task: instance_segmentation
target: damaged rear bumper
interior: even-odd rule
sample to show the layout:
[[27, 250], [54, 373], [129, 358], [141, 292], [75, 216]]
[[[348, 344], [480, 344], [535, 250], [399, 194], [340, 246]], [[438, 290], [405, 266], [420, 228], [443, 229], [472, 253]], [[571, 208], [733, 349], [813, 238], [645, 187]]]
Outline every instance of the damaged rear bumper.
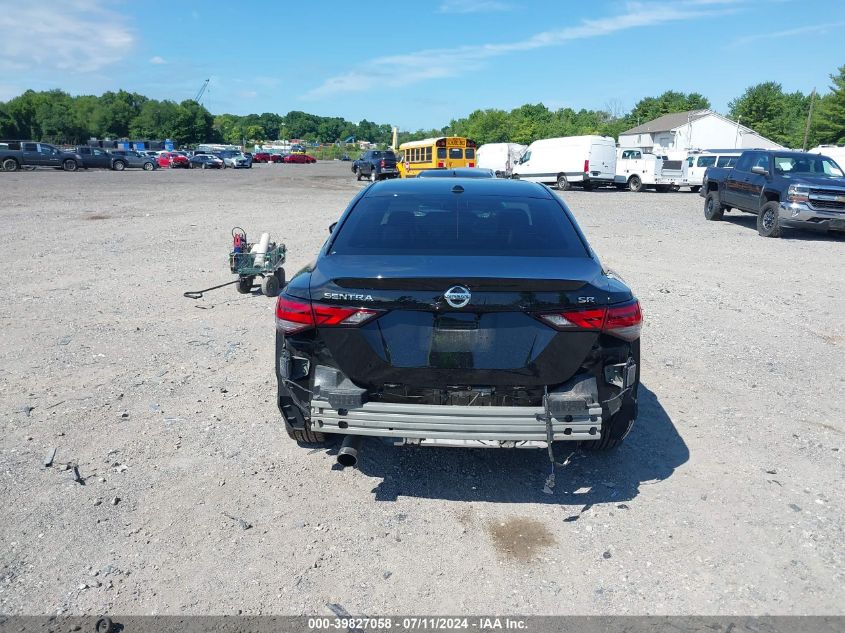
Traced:
[[[540, 407], [426, 405], [368, 402], [356, 407], [335, 409], [328, 401], [314, 399], [311, 403], [311, 423], [314, 430], [325, 433], [353, 434], [410, 440], [423, 440], [430, 444], [465, 446], [476, 440], [482, 445], [514, 447], [517, 443], [536, 442], [537, 447], [546, 447], [546, 434], [545, 409]], [[580, 399], [580, 411], [552, 413], [552, 430], [554, 441], [600, 439], [603, 410], [598, 403], [588, 404]]]

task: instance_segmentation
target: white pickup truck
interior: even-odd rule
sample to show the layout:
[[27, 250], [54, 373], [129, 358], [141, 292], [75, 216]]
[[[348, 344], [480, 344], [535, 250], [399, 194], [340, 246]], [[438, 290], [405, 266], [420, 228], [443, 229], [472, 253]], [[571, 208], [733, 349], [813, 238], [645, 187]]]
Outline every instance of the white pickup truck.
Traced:
[[646, 153], [640, 149], [631, 149], [619, 148], [617, 157], [614, 184], [620, 189], [628, 188], [630, 191], [637, 192], [650, 188], [660, 191], [667, 191], [686, 185], [684, 172], [681, 161], [669, 161], [667, 157]]

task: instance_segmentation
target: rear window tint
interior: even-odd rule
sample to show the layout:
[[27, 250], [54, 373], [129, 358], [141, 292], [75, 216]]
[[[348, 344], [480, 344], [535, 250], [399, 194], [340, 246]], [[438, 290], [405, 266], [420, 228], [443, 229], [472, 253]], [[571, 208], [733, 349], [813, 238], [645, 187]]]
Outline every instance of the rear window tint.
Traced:
[[547, 199], [460, 195], [409, 195], [363, 197], [351, 212], [339, 231], [332, 245], [332, 254], [417, 254], [469, 256], [588, 257], [587, 251], [568, 216], [556, 201]]

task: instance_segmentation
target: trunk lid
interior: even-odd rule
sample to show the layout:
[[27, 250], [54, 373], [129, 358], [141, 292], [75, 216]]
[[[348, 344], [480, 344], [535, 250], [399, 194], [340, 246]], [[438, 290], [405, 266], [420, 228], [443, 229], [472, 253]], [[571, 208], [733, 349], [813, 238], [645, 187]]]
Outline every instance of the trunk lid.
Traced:
[[599, 263], [588, 257], [516, 257], [389, 255], [334, 255], [320, 258], [311, 274], [310, 293], [311, 302], [383, 311], [379, 317], [359, 327], [318, 327], [318, 333], [340, 369], [354, 382], [371, 389], [396, 384], [439, 389], [456, 386], [534, 386], [563, 383], [576, 373], [590, 353], [599, 333], [586, 331], [560, 332], [534, 317], [535, 313], [603, 306], [632, 298], [629, 290], [620, 282], [603, 274]]

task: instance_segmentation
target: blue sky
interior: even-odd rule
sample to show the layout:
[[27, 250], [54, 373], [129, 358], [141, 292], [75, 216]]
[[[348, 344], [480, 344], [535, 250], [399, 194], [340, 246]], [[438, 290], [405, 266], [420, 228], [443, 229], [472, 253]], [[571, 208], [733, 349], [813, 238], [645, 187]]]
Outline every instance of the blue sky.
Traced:
[[122, 88], [160, 99], [192, 99], [206, 78], [212, 79], [203, 102], [213, 113], [287, 112], [291, 110], [399, 125], [401, 129], [439, 127], [478, 108], [512, 108], [525, 103], [544, 103], [550, 107], [630, 109], [639, 99], [668, 89], [703, 92], [718, 111], [726, 111], [728, 102], [757, 81], [779, 80], [786, 90], [828, 90], [830, 73], [845, 62], [845, 3], [841, 0], [699, 0], [595, 1], [439, 0], [417, 2], [295, 1], [206, 1], [0, 0], [0, 101], [30, 89], [60, 88], [75, 94], [94, 94]]

